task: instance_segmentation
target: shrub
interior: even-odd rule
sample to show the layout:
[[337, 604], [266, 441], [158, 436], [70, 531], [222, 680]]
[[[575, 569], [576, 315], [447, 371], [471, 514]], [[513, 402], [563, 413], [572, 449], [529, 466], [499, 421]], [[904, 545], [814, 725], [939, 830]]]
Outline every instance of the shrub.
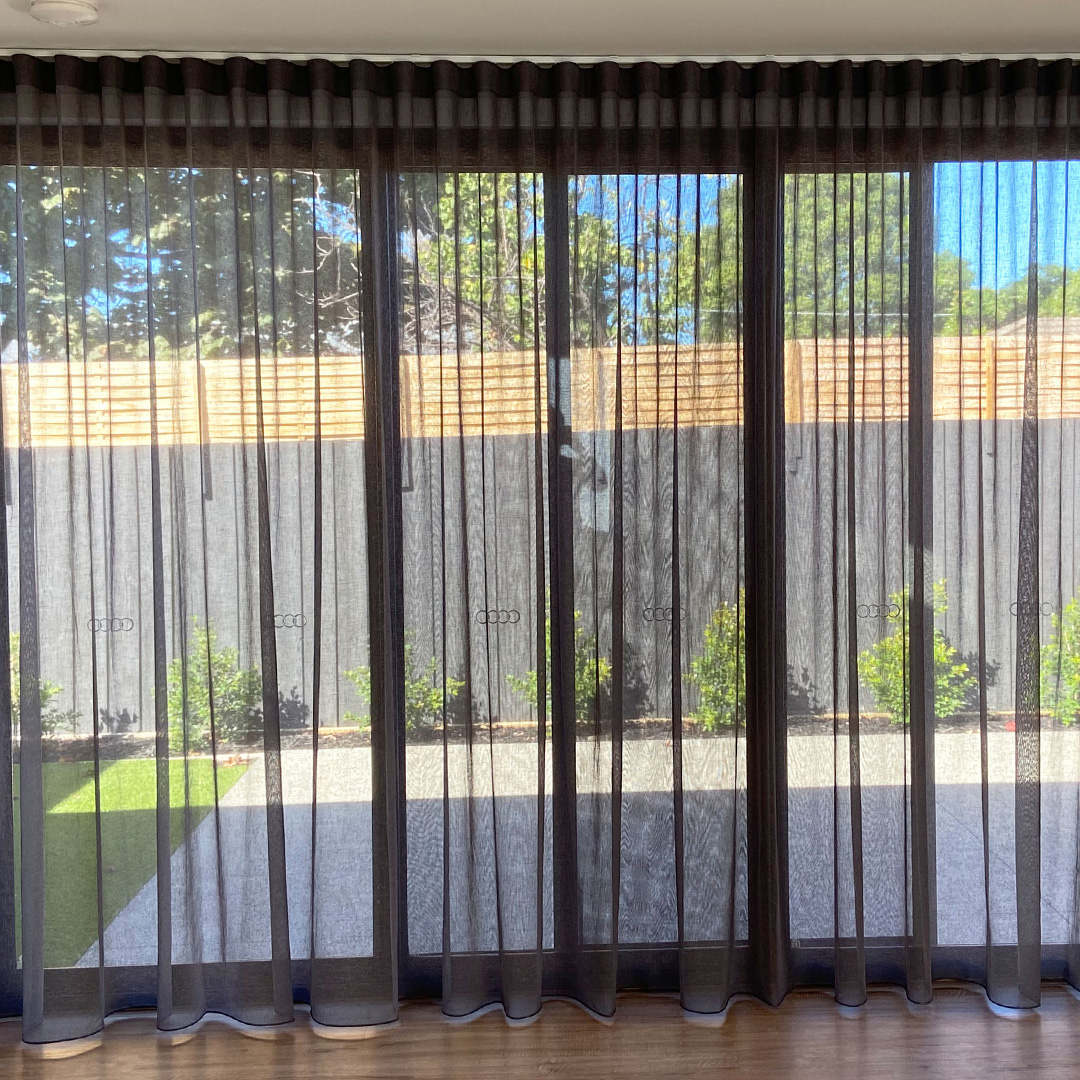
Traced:
[[[887, 713], [893, 723], [903, 723], [910, 714], [909, 680], [906, 662], [910, 652], [909, 639], [909, 591], [906, 586], [889, 597], [889, 603], [898, 607], [901, 613], [894, 631], [859, 654], [859, 670], [862, 680], [871, 692], [880, 708]], [[935, 625], [933, 635], [935, 713], [939, 719], [948, 719], [963, 707], [976, 683], [975, 677], [969, 673], [968, 665], [960, 658], [956, 648], [949, 644], [942, 631]], [[933, 585], [933, 608], [935, 617], [948, 611], [946, 583], [943, 579]]]
[[[63, 691], [60, 685], [47, 679], [39, 679], [39, 692], [41, 716], [41, 732], [43, 736], [53, 735], [61, 725], [70, 725], [74, 734], [79, 714], [76, 710], [61, 710], [51, 703]], [[9, 638], [9, 655], [11, 694], [11, 714], [12, 736], [17, 738], [21, 729], [21, 692], [20, 637], [19, 633], [10, 633]]]
[[745, 615], [744, 594], [741, 589], [738, 605], [723, 601], [715, 611], [704, 632], [703, 650], [691, 660], [688, 681], [698, 689], [700, 697], [698, 708], [690, 715], [708, 732], [734, 725], [745, 698]]
[[1043, 710], [1065, 725], [1070, 725], [1080, 718], [1080, 598], [1074, 597], [1059, 614], [1053, 614], [1050, 641], [1042, 648], [1041, 673]]
[[[596, 635], [587, 633], [580, 625], [581, 611], [574, 610], [574, 681], [575, 715], [578, 723], [588, 720], [593, 710], [597, 693], [605, 691], [610, 683], [612, 668], [608, 658], [598, 653]], [[507, 682], [511, 689], [525, 698], [535, 709], [538, 705], [538, 672], [532, 669], [523, 677], [512, 675], [507, 676]], [[547, 687], [547, 707], [550, 714], [551, 700], [551, 624], [549, 616], [545, 623], [545, 646], [548, 676]]]
[[[438, 661], [434, 656], [422, 667], [418, 667], [414, 654], [414, 634], [406, 632], [404, 644], [404, 666], [405, 714], [406, 733], [437, 727], [442, 720], [445, 707], [456, 698], [464, 685], [464, 681], [447, 676], [444, 682], [438, 678]], [[342, 672], [355, 686], [362, 700], [370, 707], [371, 699], [371, 675], [369, 666], [362, 665]], [[362, 731], [370, 727], [370, 716], [346, 712], [342, 718], [348, 723], [355, 723]]]
[[[231, 646], [218, 647], [216, 630], [210, 625], [203, 627], [194, 619], [186, 656], [174, 656], [168, 667], [168, 709], [170, 749], [175, 753], [205, 749], [210, 746], [212, 710], [215, 739], [222, 742], [241, 742], [254, 738], [261, 726], [262, 679], [257, 667], [240, 668], [238, 650]], [[211, 711], [211, 683], [213, 695], [213, 707]]]

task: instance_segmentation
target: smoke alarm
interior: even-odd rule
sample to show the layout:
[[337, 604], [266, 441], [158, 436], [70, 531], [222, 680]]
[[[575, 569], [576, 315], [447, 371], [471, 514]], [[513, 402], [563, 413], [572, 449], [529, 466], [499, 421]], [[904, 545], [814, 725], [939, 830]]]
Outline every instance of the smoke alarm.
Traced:
[[46, 23], [58, 25], [88, 25], [98, 22], [98, 9], [97, 0], [31, 0], [30, 13], [34, 18]]

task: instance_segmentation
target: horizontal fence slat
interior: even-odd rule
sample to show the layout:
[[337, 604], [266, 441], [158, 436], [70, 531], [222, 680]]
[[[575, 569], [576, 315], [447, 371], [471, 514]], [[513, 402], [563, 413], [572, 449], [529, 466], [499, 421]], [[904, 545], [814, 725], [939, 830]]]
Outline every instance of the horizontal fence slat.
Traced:
[[[21, 408], [33, 446], [146, 445], [151, 441], [151, 383], [155, 384], [158, 441], [167, 444], [254, 442], [258, 434], [257, 375], [261, 375], [263, 437], [278, 441], [312, 441], [316, 433], [316, 363], [318, 367], [318, 420], [323, 440], [364, 439], [363, 357], [357, 356], [192, 359], [145, 360], [37, 361], [26, 365], [25, 397], [20, 398], [17, 364], [0, 367], [5, 402], [4, 445], [19, 445]], [[571, 359], [572, 424], [577, 430], [612, 430], [617, 377], [621, 365], [624, 428], [671, 427], [690, 426], [737, 425], [742, 419], [742, 353], [739, 344], [574, 349]], [[546, 429], [548, 408], [546, 358], [531, 350], [400, 357], [403, 438], [524, 434]], [[785, 408], [788, 423], [892, 422], [908, 418], [906, 338], [848, 341], [844, 339], [792, 339], [785, 344]], [[934, 338], [934, 419], [1020, 419], [1023, 412], [1027, 347], [1025, 338], [988, 336], [983, 338]], [[1041, 417], [1080, 417], [1080, 340], [1039, 339], [1038, 402]], [[541, 403], [538, 429], [535, 403]]]

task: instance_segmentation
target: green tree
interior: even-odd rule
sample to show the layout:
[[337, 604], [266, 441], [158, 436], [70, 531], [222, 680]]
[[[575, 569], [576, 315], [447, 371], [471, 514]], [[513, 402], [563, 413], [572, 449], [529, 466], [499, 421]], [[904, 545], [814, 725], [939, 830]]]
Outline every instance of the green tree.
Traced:
[[573, 343], [579, 347], [642, 346], [693, 341], [701, 343], [736, 342], [741, 304], [741, 181], [732, 175], [583, 174], [570, 180], [570, 282]]
[[[464, 685], [464, 681], [447, 676], [444, 681], [439, 679], [437, 658], [433, 657], [424, 666], [419, 666], [415, 658], [414, 633], [406, 632], [404, 644], [404, 661], [403, 668], [405, 699], [404, 708], [407, 734], [438, 727], [443, 719], [446, 706], [457, 697]], [[362, 700], [370, 706], [372, 695], [370, 666], [363, 665], [342, 672], [354, 685]], [[362, 731], [370, 727], [371, 717], [347, 711], [342, 718], [348, 723], [355, 723]]]
[[411, 172], [400, 176], [398, 192], [401, 225], [402, 351], [428, 354], [443, 349], [471, 351], [527, 349], [539, 341], [544, 318], [544, 287], [543, 184], [541, 174], [481, 172]]
[[905, 319], [909, 304], [907, 213], [910, 205], [910, 185], [906, 174], [899, 172], [853, 173], [792, 173], [784, 179], [784, 250], [785, 334], [787, 338], [847, 338], [852, 320], [857, 336], [898, 336], [906, 333]]
[[745, 701], [745, 616], [744, 593], [741, 589], [737, 605], [724, 600], [713, 614], [705, 629], [703, 650], [691, 660], [688, 681], [699, 690], [699, 705], [692, 715], [705, 731], [712, 732], [735, 724]]
[[[905, 336], [910, 308], [909, 251], [910, 181], [902, 172], [788, 174], [784, 183], [784, 250], [785, 333], [788, 338], [847, 338], [853, 322], [856, 336]], [[935, 336], [980, 336], [1027, 316], [1029, 274], [996, 287], [976, 284], [976, 268], [968, 256], [940, 247], [934, 254], [933, 291]], [[1080, 286], [1061, 264], [1039, 263], [1034, 268], [1038, 317], [1080, 315]]]
[[1073, 597], [1060, 614], [1053, 614], [1050, 639], [1042, 648], [1041, 673], [1043, 710], [1065, 725], [1070, 725], [1080, 718], [1080, 598]]
[[[48, 679], [39, 679], [40, 720], [42, 736], [51, 736], [62, 726], [70, 725], [73, 733], [76, 729], [79, 713], [75, 710], [61, 710], [52, 703], [62, 691], [62, 686]], [[9, 635], [9, 652], [11, 699], [11, 724], [13, 737], [18, 737], [21, 730], [21, 687], [20, 634], [16, 632]]]
[[168, 665], [168, 712], [170, 749], [175, 753], [207, 749], [211, 743], [211, 733], [217, 742], [243, 742], [254, 738], [262, 726], [262, 678], [257, 667], [240, 667], [238, 650], [231, 646], [219, 647], [216, 632], [212, 625], [203, 626], [194, 618], [185, 654], [175, 656]]
[[[130, 167], [30, 166], [0, 168], [0, 267], [20, 266], [21, 275], [0, 271], [0, 312], [7, 346], [24, 318], [23, 342], [31, 359], [147, 358], [151, 341], [161, 362], [253, 354], [257, 341], [265, 354], [360, 353], [359, 194], [353, 169], [319, 170]], [[572, 339], [577, 346], [735, 340], [741, 303], [741, 180], [728, 175], [583, 174], [568, 180]], [[545, 306], [544, 185], [540, 172], [429, 172], [403, 173], [398, 182], [401, 288], [400, 335], [405, 351], [528, 349], [542, 338]], [[899, 335], [908, 310], [910, 182], [903, 172], [793, 173], [785, 179], [783, 244], [786, 335], [801, 338], [846, 336], [853, 317], [857, 333]], [[977, 284], [971, 259], [940, 249], [934, 255], [935, 334], [979, 334], [1012, 322], [1027, 311], [1028, 275], [995, 288]], [[1034, 268], [1039, 316], [1080, 315], [1080, 279], [1059, 264], [1042, 262]]]
[[[871, 691], [879, 707], [886, 712], [894, 723], [905, 723], [910, 713], [910, 680], [908, 668], [910, 653], [909, 628], [909, 590], [907, 586], [889, 596], [889, 603], [900, 610], [899, 624], [890, 633], [859, 654], [859, 672], [862, 680]], [[937, 718], [946, 719], [961, 709], [977, 682], [940, 628], [935, 625], [933, 635], [934, 679], [934, 701]], [[946, 583], [943, 579], [933, 586], [933, 605], [935, 617], [942, 615], [948, 610]]]
[[[266, 354], [311, 355], [317, 326], [321, 351], [359, 354], [359, 272], [355, 174], [351, 169], [326, 171], [261, 169], [25, 166], [0, 170], [0, 266], [21, 266], [25, 283], [25, 346], [31, 359], [147, 359], [151, 341], [160, 362], [253, 353], [257, 339]], [[9, 329], [18, 325], [17, 275], [0, 273], [0, 310]], [[17, 208], [21, 209], [22, 235], [18, 231]]]
[[[602, 693], [610, 684], [612, 669], [609, 659], [598, 652], [596, 635], [588, 633], [580, 624], [582, 613], [576, 610], [574, 614], [574, 683], [575, 715], [577, 722], [585, 722], [591, 717], [598, 694]], [[507, 682], [511, 689], [522, 696], [536, 709], [539, 703], [538, 673], [535, 669], [529, 671], [525, 676], [507, 675]], [[549, 616], [545, 622], [545, 643], [546, 667], [548, 674], [546, 693], [546, 708], [550, 715], [552, 686], [551, 671], [551, 621]]]

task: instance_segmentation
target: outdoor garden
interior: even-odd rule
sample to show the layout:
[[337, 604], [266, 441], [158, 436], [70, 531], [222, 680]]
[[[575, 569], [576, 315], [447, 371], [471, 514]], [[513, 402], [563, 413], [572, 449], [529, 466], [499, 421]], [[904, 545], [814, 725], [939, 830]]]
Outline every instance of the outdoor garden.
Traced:
[[[44, 756], [42, 775], [45, 816], [46, 965], [74, 965], [99, 937], [98, 911], [86, 901], [85, 882], [95, 880], [99, 849], [102, 869], [102, 915], [107, 925], [151, 879], [156, 871], [158, 791], [168, 784], [171, 850], [175, 850], [249, 769], [262, 740], [262, 685], [258, 667], [242, 665], [237, 648], [220, 642], [214, 627], [195, 622], [184, 658], [174, 657], [168, 668], [169, 759], [166, 772], [159, 771], [152, 732], [137, 733], [138, 719], [130, 710], [99, 715], [98, 738], [106, 753], [85, 754], [86, 739], [75, 735], [77, 716], [59, 707], [63, 687], [46, 677], [39, 682]], [[745, 723], [745, 603], [741, 594], [736, 602], [722, 602], [711, 615], [686, 671], [685, 737], [723, 737]], [[887, 630], [859, 653], [860, 714], [867, 729], [885, 731], [902, 726], [910, 715], [909, 642], [909, 599], [906, 589], [889, 597]], [[463, 737], [464, 678], [442, 674], [437, 658], [420, 655], [412, 632], [404, 644], [404, 708], [407, 737], [412, 741]], [[1080, 600], [1075, 598], [1050, 618], [1050, 633], [1042, 648], [1041, 688], [1044, 725], [1068, 727], [1080, 719]], [[948, 608], [947, 586], [943, 580], [934, 586], [934, 697], [938, 724], [979, 723], [979, 693], [972, 657], [964, 657], [939, 627]], [[612, 665], [575, 611], [574, 698], [578, 730], [591, 730], [600, 700], [611, 695]], [[362, 665], [341, 672], [359, 706], [344, 711], [337, 729], [320, 728], [319, 738], [330, 746], [360, 746], [370, 740], [371, 672]], [[311, 745], [310, 710], [296, 690], [278, 695], [283, 746]], [[19, 635], [10, 639], [13, 729], [16, 747], [14, 773], [16, 858], [20, 832], [20, 702]], [[506, 676], [506, 690], [537, 715], [541, 675], [532, 670]], [[536, 719], [492, 726], [495, 738], [536, 739]], [[670, 718], [639, 720], [637, 738], [670, 732]], [[816, 730], [832, 734], [831, 710], [819, 709]], [[551, 668], [551, 622], [546, 631], [547, 669]], [[114, 749], [123, 742], [135, 746], [136, 757]], [[548, 677], [546, 709], [551, 711], [551, 681]], [[994, 718], [1007, 727], [1008, 716]]]

